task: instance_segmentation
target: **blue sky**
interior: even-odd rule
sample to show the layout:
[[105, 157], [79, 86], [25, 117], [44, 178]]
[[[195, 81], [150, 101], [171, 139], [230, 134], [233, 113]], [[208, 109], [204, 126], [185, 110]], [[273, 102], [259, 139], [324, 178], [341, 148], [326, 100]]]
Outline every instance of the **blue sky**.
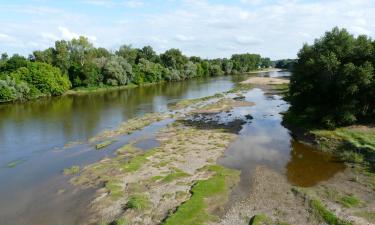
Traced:
[[188, 55], [197, 55], [205, 58], [228, 57], [234, 53], [242, 53], [247, 52], [256, 53], [276, 59], [283, 58], [294, 58], [304, 42], [312, 43], [314, 39], [321, 36], [326, 31], [335, 26], [344, 27], [354, 34], [365, 34], [371, 36], [375, 36], [375, 0], [369, 0], [235, 0], [231, 1], [217, 0], [84, 0], [66, 0], [62, 1], [42, 0], [0, 0], [0, 52], [17, 53], [27, 55], [37, 49], [42, 49], [53, 46], [54, 41], [61, 39], [69, 39], [82, 35], [87, 36], [97, 46], [104, 47], [114, 50], [123, 44], [131, 44], [136, 47], [151, 45], [158, 53], [170, 48], [178, 48]]

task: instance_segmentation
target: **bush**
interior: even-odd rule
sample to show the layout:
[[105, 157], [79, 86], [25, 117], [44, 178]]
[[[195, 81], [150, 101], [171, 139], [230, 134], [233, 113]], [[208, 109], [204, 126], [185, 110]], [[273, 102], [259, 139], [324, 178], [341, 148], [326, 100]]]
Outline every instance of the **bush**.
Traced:
[[8, 74], [3, 74], [0, 79], [0, 101], [4, 102], [8, 101], [17, 100], [29, 99], [41, 96], [42, 95], [60, 95], [67, 91], [71, 86], [69, 79], [65, 76], [61, 74], [61, 71], [57, 68], [45, 63], [35, 62], [28, 62], [25, 67], [21, 67], [12, 72]]

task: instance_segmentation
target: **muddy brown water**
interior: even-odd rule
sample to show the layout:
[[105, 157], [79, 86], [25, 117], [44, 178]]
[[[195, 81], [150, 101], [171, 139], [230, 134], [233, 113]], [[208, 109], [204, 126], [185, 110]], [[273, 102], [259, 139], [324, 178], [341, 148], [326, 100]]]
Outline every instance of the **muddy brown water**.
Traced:
[[[304, 187], [312, 186], [321, 181], [327, 180], [346, 167], [330, 155], [318, 151], [293, 139], [290, 131], [281, 124], [283, 116], [279, 113], [286, 111], [289, 106], [280, 96], [271, 94], [259, 88], [254, 88], [245, 94], [245, 101], [254, 102], [255, 106], [235, 108], [229, 113], [232, 115], [252, 115], [251, 122], [244, 123], [241, 130], [238, 131], [239, 136], [228, 148], [223, 157], [218, 160], [218, 163], [229, 168], [237, 169], [241, 171], [241, 179], [239, 185], [234, 191], [232, 198], [235, 199], [244, 198], [249, 193], [251, 185], [251, 175], [255, 168], [260, 165], [265, 165], [285, 175], [291, 184]], [[279, 75], [285, 76], [285, 71]], [[271, 76], [276, 76], [274, 72]]]
[[[24, 103], [0, 105], [0, 225], [17, 224], [60, 225], [81, 224], [85, 221], [87, 208], [95, 190], [91, 189], [82, 190], [71, 186], [68, 182], [69, 177], [63, 176], [61, 170], [74, 165], [84, 166], [97, 161], [104, 157], [112, 157], [115, 150], [123, 145], [138, 140], [136, 146], [145, 150], [159, 145], [154, 136], [156, 132], [174, 120], [169, 119], [158, 122], [132, 134], [116, 137], [116, 142], [100, 151], [96, 151], [94, 146], [84, 141], [106, 129], [112, 129], [122, 122], [145, 113], [166, 111], [168, 105], [181, 99], [202, 97], [229, 90], [239, 81], [244, 80], [243, 76], [237, 77], [223, 77], [193, 80], [170, 84], [163, 84], [132, 89], [119, 90], [40, 100]], [[238, 196], [248, 193], [249, 189], [251, 172], [257, 165], [264, 164], [285, 174], [291, 183], [302, 186], [309, 186], [323, 180], [328, 179], [343, 168], [342, 164], [336, 163], [330, 156], [321, 154], [293, 140], [288, 130], [282, 126], [280, 113], [290, 107], [278, 96], [267, 96], [259, 87], [249, 91], [243, 100], [256, 103], [252, 107], [238, 107], [228, 112], [221, 113], [210, 119], [210, 123], [216, 122], [221, 124], [217, 127], [233, 126], [227, 131], [239, 133], [239, 137], [231, 144], [219, 163], [225, 166], [241, 170], [241, 180], [235, 192]], [[288, 76], [287, 72], [260, 73], [259, 76]], [[70, 141], [83, 141], [83, 143], [67, 148], [61, 148]], [[13, 162], [17, 162], [15, 166], [8, 166]], [[199, 126], [204, 129], [210, 126]]]

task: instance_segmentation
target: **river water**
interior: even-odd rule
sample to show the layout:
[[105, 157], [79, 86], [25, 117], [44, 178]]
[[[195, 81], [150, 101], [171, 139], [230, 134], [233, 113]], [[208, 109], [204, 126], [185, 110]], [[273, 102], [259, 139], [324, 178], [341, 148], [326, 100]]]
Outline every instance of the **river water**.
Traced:
[[[167, 111], [168, 105], [183, 99], [198, 98], [229, 90], [239, 81], [243, 80], [245, 76], [225, 76], [216, 78], [196, 79], [182, 82], [168, 83], [129, 89], [108, 91], [38, 100], [22, 103], [0, 105], [0, 225], [14, 224], [65, 225], [82, 223], [85, 217], [86, 208], [95, 191], [91, 189], [83, 190], [72, 187], [61, 171], [65, 168], [75, 165], [85, 166], [106, 156], [111, 156], [116, 149], [130, 141], [141, 138], [145, 139], [159, 129], [171, 121], [167, 120], [155, 123], [141, 131], [118, 138], [116, 143], [111, 145], [104, 151], [96, 151], [84, 141], [106, 129], [114, 129], [122, 122], [146, 113]], [[250, 123], [244, 124], [239, 132], [239, 137], [232, 143], [219, 163], [225, 166], [241, 170], [242, 178], [237, 193], [248, 193], [249, 175], [256, 165], [265, 164], [286, 174], [291, 183], [302, 186], [309, 186], [328, 178], [341, 169], [342, 165], [332, 162], [330, 156], [320, 154], [293, 140], [288, 130], [281, 125], [281, 112], [290, 107], [278, 95], [267, 95], [262, 89], [254, 88], [245, 95], [246, 100], [255, 102], [255, 106], [235, 109], [231, 114], [251, 114], [253, 118]], [[270, 76], [274, 77], [289, 76], [288, 72], [259, 73], [260, 76]], [[83, 140], [83, 143], [67, 149], [62, 148], [66, 143]], [[146, 149], [150, 143], [146, 141], [143, 144]], [[307, 177], [306, 174], [315, 174]]]

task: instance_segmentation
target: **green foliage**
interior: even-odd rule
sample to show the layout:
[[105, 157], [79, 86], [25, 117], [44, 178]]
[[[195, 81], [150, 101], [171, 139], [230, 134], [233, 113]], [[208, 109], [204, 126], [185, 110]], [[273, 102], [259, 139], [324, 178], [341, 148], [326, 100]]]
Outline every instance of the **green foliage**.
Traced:
[[145, 194], [132, 194], [134, 195], [130, 196], [129, 200], [126, 205], [126, 208], [129, 209], [142, 210], [147, 209], [150, 205], [151, 203], [147, 195]]
[[16, 161], [9, 162], [7, 165], [8, 168], [13, 168], [24, 162], [24, 160], [14, 160]]
[[370, 166], [374, 165], [375, 155], [375, 128], [371, 127], [359, 126], [347, 126], [349, 127], [344, 127], [333, 130], [314, 130], [310, 132], [315, 135], [318, 140], [323, 143], [328, 143], [332, 145], [328, 145], [329, 149], [327, 150], [336, 150], [340, 158], [345, 161], [353, 163], [360, 163], [367, 162]]
[[206, 201], [210, 198], [210, 206], [217, 205], [221, 205], [225, 203], [225, 200], [224, 200], [218, 196], [227, 196], [229, 192], [230, 188], [238, 179], [239, 175], [238, 171], [233, 170], [222, 167], [217, 165], [214, 165], [207, 168], [207, 170], [214, 173], [212, 177], [206, 180], [202, 180], [197, 182], [191, 190], [192, 194], [191, 198], [178, 207], [177, 211], [165, 220], [164, 225], [201, 225], [205, 224], [205, 222], [214, 220], [217, 217], [213, 215], [207, 210], [208, 206]]
[[182, 54], [180, 50], [176, 49], [169, 49], [171, 50], [167, 50], [165, 53], [161, 54], [160, 58], [162, 63], [165, 67], [170, 68], [181, 70], [183, 69], [184, 65], [188, 62], [188, 58]]
[[316, 40], [313, 45], [304, 45], [298, 54], [298, 59], [294, 66], [294, 70], [292, 75], [289, 96], [292, 105], [291, 110], [297, 113], [305, 115], [308, 119], [314, 123], [319, 123], [329, 127], [334, 127], [342, 125], [351, 124], [362, 118], [375, 116], [375, 90], [374, 67], [375, 62], [374, 53], [374, 42], [369, 38], [365, 36], [360, 36], [356, 38], [344, 29], [334, 28], [332, 31], [328, 32], [321, 38]]
[[177, 179], [186, 177], [190, 176], [189, 174], [184, 172], [180, 170], [177, 170], [169, 174], [162, 179], [162, 182], [171, 182]]
[[132, 70], [132, 66], [128, 63], [127, 63], [125, 59], [119, 56], [114, 56], [110, 58], [109, 58], [105, 64], [103, 68], [103, 73], [105, 82], [109, 85], [113, 86], [124, 85], [130, 82], [132, 79], [134, 75]]
[[80, 169], [80, 167], [78, 166], [72, 166], [72, 167], [64, 169], [63, 174], [66, 175], [73, 175], [79, 173]]
[[249, 225], [291, 225], [288, 223], [277, 221], [272, 220], [271, 218], [263, 214], [258, 214], [260, 215], [254, 215], [251, 219]]
[[319, 200], [314, 199], [310, 201], [310, 206], [316, 216], [324, 220], [327, 224], [332, 225], [352, 225], [352, 223], [343, 220], [338, 218], [335, 214], [326, 208]]
[[123, 197], [123, 189], [119, 182], [116, 180], [110, 180], [106, 182], [105, 187], [109, 192], [113, 200], [116, 200], [122, 197]]
[[[24, 66], [20, 67], [13, 71], [9, 73], [3, 74], [0, 77], [0, 101], [7, 101], [28, 99], [33, 98], [44, 95], [46, 96], [55, 95], [61, 95], [70, 88], [71, 84], [67, 77], [61, 74], [61, 71], [57, 68], [45, 63], [35, 62], [27, 62]], [[10, 60], [6, 62], [5, 68], [9, 68], [7, 64]]]
[[107, 140], [102, 142], [101, 142], [95, 145], [95, 148], [98, 150], [106, 147], [110, 145], [116, 141], [114, 140]]
[[145, 152], [145, 153], [134, 156], [130, 161], [125, 163], [122, 165], [122, 169], [127, 172], [131, 172], [136, 171], [142, 167], [148, 160], [148, 157], [155, 153], [154, 151], [156, 150], [152, 149]]
[[339, 202], [345, 207], [350, 208], [356, 206], [358, 206], [360, 204], [360, 200], [354, 196], [350, 195], [346, 195], [348, 196], [343, 196], [340, 200]]
[[151, 62], [146, 59], [143, 58], [139, 60], [138, 69], [135, 76], [136, 76], [135, 82], [138, 84], [142, 84], [144, 82], [150, 83], [157, 82], [161, 81], [163, 76], [163, 68], [161, 64]]
[[277, 68], [291, 70], [289, 71], [293, 70], [293, 66], [296, 61], [295, 59], [283, 59], [275, 61], [275, 67]]
[[28, 63], [27, 69], [21, 68], [14, 72], [17, 73], [10, 76], [16, 77], [20, 76], [20, 79], [26, 81], [32, 88], [34, 87], [39, 90], [42, 94], [49, 95], [61, 95], [70, 88], [71, 84], [67, 77], [64, 76], [59, 69], [48, 64], [44, 63], [34, 62], [36, 63]]
[[125, 218], [121, 218], [117, 219], [111, 223], [109, 224], [112, 225], [131, 225], [131, 222]]
[[165, 81], [177, 81], [199, 77], [215, 76], [245, 72], [263, 67], [268, 67], [272, 64], [269, 58], [263, 58], [255, 54], [241, 54], [233, 55], [231, 59], [215, 59], [209, 60], [194, 56], [190, 57], [185, 56], [179, 49], [170, 49], [159, 55], [155, 52], [151, 46], [146, 46], [142, 48], [134, 48], [130, 45], [123, 45], [114, 53], [104, 48], [97, 48], [84, 36], [67, 41], [63, 40], [56, 41], [54, 47], [35, 51], [28, 58], [18, 55], [9, 56], [3, 53], [0, 60], [0, 102], [19, 100], [25, 100], [42, 96], [50, 96], [61, 95], [70, 88], [92, 90], [97, 88], [128, 85], [141, 85], [147, 83], [155, 83]]
[[258, 69], [261, 65], [261, 56], [256, 54], [252, 54], [246, 53], [248, 54], [236, 54], [232, 55], [231, 59], [233, 62], [233, 69], [239, 72], [247, 72]]

